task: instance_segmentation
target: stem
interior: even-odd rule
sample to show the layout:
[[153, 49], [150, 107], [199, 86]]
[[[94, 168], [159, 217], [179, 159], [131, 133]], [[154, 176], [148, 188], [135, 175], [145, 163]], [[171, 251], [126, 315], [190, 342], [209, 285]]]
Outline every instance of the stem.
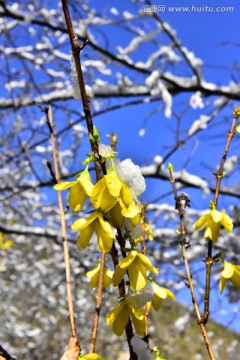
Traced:
[[101, 307], [103, 291], [103, 283], [105, 264], [106, 255], [105, 253], [101, 253], [100, 269], [98, 287], [97, 294], [95, 295], [96, 301], [95, 311], [94, 313], [92, 329], [92, 336], [91, 334], [89, 353], [93, 353], [95, 351], [95, 347], [96, 343], [98, 329], [99, 319]]
[[170, 181], [172, 186], [175, 199], [176, 203], [176, 208], [178, 211], [180, 220], [181, 236], [180, 244], [183, 256], [183, 259], [186, 271], [186, 279], [191, 293], [192, 301], [197, 318], [197, 321], [201, 331], [206, 348], [208, 352], [209, 358], [212, 360], [216, 360], [205, 325], [202, 320], [193, 284], [192, 277], [189, 266], [189, 262], [188, 262], [186, 250], [190, 245], [186, 238], [186, 233], [184, 219], [185, 206], [190, 206], [190, 202], [186, 195], [182, 194], [178, 196], [175, 184], [175, 180], [172, 173], [172, 171], [169, 167]]
[[[64, 257], [65, 266], [66, 274], [66, 283], [68, 303], [69, 317], [71, 328], [72, 337], [76, 339], [76, 343], [79, 348], [79, 354], [81, 351], [79, 341], [77, 336], [75, 320], [73, 303], [71, 285], [71, 276], [70, 259], [69, 255], [67, 235], [65, 218], [64, 211], [63, 203], [61, 193], [62, 192], [58, 191], [58, 199], [61, 227], [63, 241]], [[59, 182], [59, 172], [58, 167], [56, 147], [55, 148], [54, 131], [52, 108], [49, 104], [49, 108], [45, 110], [46, 115], [48, 124], [50, 131], [50, 137], [52, 148], [52, 153], [54, 168], [56, 184]]]
[[[80, 58], [80, 53], [86, 44], [86, 42], [80, 47], [77, 42], [77, 38], [75, 35], [68, 7], [68, 3], [67, 0], [62, 0], [62, 5], [68, 32], [75, 64], [78, 81], [78, 84], [80, 91], [86, 123], [88, 130], [89, 134], [93, 135], [93, 125], [91, 111], [90, 106], [90, 102], [87, 96]], [[90, 341], [90, 353], [94, 352], [96, 343], [99, 319], [101, 308], [103, 289], [103, 284], [105, 261], [105, 253], [101, 254], [100, 270], [98, 288], [96, 296], [95, 294], [96, 302], [95, 310], [93, 318], [92, 333]], [[97, 181], [101, 178], [101, 166], [103, 169], [104, 165], [102, 163], [100, 168], [95, 161], [94, 165]], [[98, 145], [94, 144], [90, 140], [90, 143], [93, 153], [95, 153], [99, 156]]]
[[[216, 177], [216, 186], [215, 193], [213, 202], [217, 208], [217, 205], [220, 189], [221, 182], [224, 175], [223, 171], [228, 152], [230, 145], [232, 139], [235, 134], [235, 130], [236, 122], [239, 116], [237, 107], [234, 111], [234, 116], [230, 130], [227, 134], [227, 139], [225, 147], [221, 161], [218, 171], [214, 174]], [[202, 318], [203, 323], [206, 324], [210, 313], [209, 307], [210, 299], [211, 277], [211, 269], [214, 262], [212, 251], [213, 246], [212, 241], [208, 238], [208, 257], [204, 261], [206, 265], [206, 281], [205, 285], [204, 308], [204, 312]]]

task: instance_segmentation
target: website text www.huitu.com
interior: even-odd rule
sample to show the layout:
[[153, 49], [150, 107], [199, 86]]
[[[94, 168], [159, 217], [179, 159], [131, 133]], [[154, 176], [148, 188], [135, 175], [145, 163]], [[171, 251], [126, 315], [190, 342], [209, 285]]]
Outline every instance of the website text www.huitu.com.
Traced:
[[163, 5], [143, 5], [141, 8], [141, 12], [144, 13], [153, 13], [162, 12], [160, 13], [169, 12], [174, 12], [195, 13], [202, 13], [207, 12], [205, 13], [211, 12], [222, 13], [231, 12], [235, 11], [233, 6], [212, 6], [204, 5], [198, 6], [194, 5], [188, 6], [175, 6], [165, 5], [161, 4]]

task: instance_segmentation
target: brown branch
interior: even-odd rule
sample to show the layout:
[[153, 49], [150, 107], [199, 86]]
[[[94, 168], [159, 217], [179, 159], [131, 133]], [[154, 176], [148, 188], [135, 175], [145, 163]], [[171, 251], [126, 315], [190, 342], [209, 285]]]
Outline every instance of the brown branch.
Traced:
[[[230, 130], [227, 134], [227, 140], [218, 171], [214, 174], [216, 177], [216, 185], [214, 199], [213, 201], [216, 207], [218, 202], [219, 195], [221, 182], [224, 176], [224, 172], [223, 171], [228, 152], [232, 139], [235, 134], [235, 130], [236, 122], [239, 116], [239, 108], [235, 108], [233, 115], [234, 115]], [[209, 307], [210, 299], [211, 277], [211, 271], [214, 260], [212, 253], [213, 247], [212, 241], [208, 238], [208, 256], [204, 261], [206, 265], [206, 278], [205, 287], [204, 308], [204, 312], [202, 317], [202, 321], [205, 325], [207, 323], [210, 312]]]
[[0, 344], [0, 359], [5, 360], [3, 359], [8, 360], [17, 360], [11, 356]]
[[[67, 235], [65, 217], [63, 203], [61, 193], [62, 192], [58, 191], [58, 200], [60, 217], [62, 234], [63, 241], [64, 257], [65, 266], [66, 274], [66, 279], [67, 295], [68, 301], [69, 317], [71, 329], [71, 337], [76, 339], [76, 344], [79, 350], [79, 354], [81, 351], [80, 344], [77, 335], [75, 320], [73, 303], [71, 285], [71, 276], [70, 259], [69, 255]], [[54, 131], [52, 108], [50, 104], [49, 108], [45, 110], [50, 131], [50, 137], [52, 148], [52, 152], [54, 167], [55, 177], [57, 184], [59, 181], [59, 172], [58, 167], [56, 147], [55, 148]]]
[[[77, 38], [75, 35], [70, 14], [67, 0], [61, 0], [62, 4], [65, 20], [70, 41], [72, 50], [72, 54], [74, 58], [75, 66], [78, 80], [78, 84], [81, 96], [86, 123], [88, 130], [89, 135], [93, 135], [93, 125], [90, 104], [90, 102], [87, 96], [80, 58], [80, 53], [86, 44], [86, 42], [80, 47], [77, 42]], [[99, 319], [101, 308], [103, 289], [103, 282], [104, 274], [105, 260], [106, 254], [102, 252], [101, 257], [100, 270], [98, 286], [97, 294], [95, 296], [96, 300], [96, 304], [93, 319], [92, 331], [90, 343], [90, 353], [94, 353], [96, 342], [98, 329]], [[101, 167], [104, 173], [106, 173], [105, 165], [101, 163], [99, 167], [96, 162], [94, 163], [97, 182], [101, 177]], [[96, 153], [98, 160], [100, 157], [98, 149], [98, 145], [90, 141], [90, 143], [93, 153]]]
[[186, 250], [191, 244], [186, 240], [186, 233], [184, 219], [185, 206], [190, 206], [190, 202], [187, 196], [183, 194], [181, 194], [178, 196], [175, 184], [175, 180], [173, 176], [172, 169], [169, 167], [170, 180], [172, 187], [176, 204], [176, 208], [178, 211], [180, 220], [181, 236], [180, 244], [183, 256], [183, 259], [186, 271], [186, 277], [187, 283], [191, 293], [192, 301], [197, 318], [197, 321], [200, 328], [209, 357], [212, 360], [216, 360], [205, 325], [202, 321], [202, 319], [199, 308], [193, 284], [192, 277], [189, 266]]

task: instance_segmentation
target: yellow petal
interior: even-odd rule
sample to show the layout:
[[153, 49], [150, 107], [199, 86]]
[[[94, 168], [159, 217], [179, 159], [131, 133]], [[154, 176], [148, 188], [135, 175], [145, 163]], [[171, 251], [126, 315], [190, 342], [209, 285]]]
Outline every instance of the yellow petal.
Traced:
[[221, 223], [225, 228], [228, 232], [232, 232], [233, 228], [233, 222], [229, 215], [225, 212], [222, 212], [222, 216], [223, 214], [222, 218]]
[[141, 210], [138, 206], [138, 211], [137, 215], [131, 218], [130, 219], [132, 226], [135, 227], [138, 223], [140, 218], [140, 214], [138, 214], [142, 211]]
[[196, 223], [194, 230], [194, 231], [198, 231], [200, 229], [205, 225], [206, 225], [209, 215], [210, 214], [207, 214], [205, 215], [201, 217], [200, 217]]
[[222, 293], [226, 284], [227, 280], [223, 277], [222, 276], [219, 283], [220, 293]]
[[83, 249], [85, 249], [88, 245], [90, 241], [94, 230], [93, 226], [89, 226], [81, 230], [77, 241], [77, 246]]
[[159, 270], [155, 267], [154, 267], [148, 257], [143, 254], [139, 253], [138, 252], [138, 256], [141, 261], [145, 266], [148, 270], [155, 274], [159, 274], [158, 273]]
[[147, 278], [146, 272], [146, 268], [142, 262], [136, 256], [136, 258], [133, 263], [129, 266], [128, 271], [130, 282], [130, 286], [135, 290], [139, 290], [143, 288], [146, 284]]
[[77, 184], [77, 181], [72, 181], [74, 182], [61, 182], [55, 185], [54, 184], [54, 189], [58, 191], [61, 191], [69, 188]]
[[126, 305], [125, 301], [121, 301], [118, 306], [114, 308], [111, 312], [112, 313], [107, 314], [106, 317], [106, 323], [107, 325], [111, 325], [114, 321], [119, 315], [123, 309], [124, 309]]
[[152, 301], [152, 305], [154, 309], [154, 310], [158, 311], [160, 308], [163, 301], [163, 299], [155, 295], [154, 296]]
[[121, 268], [125, 268], [129, 267], [134, 260], [138, 253], [136, 250], [132, 250], [132, 252], [131, 250], [126, 258], [122, 258], [119, 263], [119, 265]]
[[220, 222], [222, 218], [222, 213], [215, 209], [213, 210], [211, 210], [210, 213], [213, 221], [216, 223]]
[[227, 279], [231, 278], [233, 276], [234, 272], [234, 265], [230, 263], [225, 260], [224, 263], [224, 269], [221, 273], [222, 277], [226, 278]]
[[78, 176], [78, 181], [81, 185], [83, 188], [85, 192], [90, 197], [92, 192], [93, 186], [90, 175], [88, 169], [87, 169], [81, 172], [79, 178]]
[[71, 187], [69, 195], [69, 205], [72, 210], [77, 211], [81, 210], [87, 198], [87, 196], [85, 192], [79, 182], [78, 182], [73, 186]]
[[72, 230], [80, 230], [88, 226], [97, 218], [98, 218], [99, 214], [97, 211], [94, 211], [91, 216], [90, 216], [87, 218], [83, 218], [77, 219], [77, 220], [73, 222], [72, 227], [71, 225]]
[[104, 232], [105, 232], [109, 235], [107, 236], [114, 238], [114, 236], [111, 225], [110, 226], [109, 222], [103, 219], [103, 215], [101, 214], [99, 214], [99, 222]]
[[152, 282], [153, 289], [155, 294], [162, 299], [166, 299], [168, 294], [167, 293], [166, 289], [167, 291], [167, 289], [163, 287], [161, 287], [154, 282]]
[[93, 188], [90, 201], [96, 209], [100, 208], [103, 210], [101, 211], [107, 211], [111, 209], [117, 203], [117, 199], [112, 196], [109, 192], [108, 188], [106, 186], [105, 179], [103, 178], [96, 183]]
[[86, 276], [91, 279], [92, 277], [99, 273], [100, 269], [100, 264], [98, 264], [95, 268], [91, 270], [86, 273]]
[[122, 270], [118, 264], [113, 274], [112, 281], [112, 283], [114, 287], [118, 286], [118, 285], [121, 281], [125, 274], [127, 270], [127, 268], [123, 268]]
[[82, 359], [83, 360], [100, 360], [102, 359], [101, 356], [95, 353], [90, 353], [92, 354], [86, 354], [82, 356], [80, 356], [80, 360]]
[[133, 324], [137, 334], [138, 334], [138, 335], [143, 337], [145, 335], [146, 325], [146, 324], [144, 316], [141, 320], [135, 317], [132, 317]]
[[111, 208], [109, 215], [109, 221], [114, 228], [122, 228], [124, 223], [125, 218], [124, 217], [121, 213], [121, 208], [118, 202], [113, 208]]
[[109, 287], [112, 281], [113, 271], [108, 269], [105, 269], [104, 274], [103, 284], [104, 288], [105, 288]]
[[110, 226], [109, 224], [110, 230], [107, 232], [105, 231], [98, 220], [94, 224], [95, 230], [97, 234], [98, 240], [98, 244], [100, 252], [109, 252], [112, 246], [113, 242], [114, 235]]
[[122, 188], [122, 183], [120, 179], [118, 177], [116, 171], [113, 170], [108, 173], [108, 174], [104, 176], [106, 184], [107, 187], [110, 193], [113, 197], [119, 197], [121, 188]]
[[117, 336], [121, 336], [123, 333], [127, 323], [130, 315], [130, 311], [126, 305], [119, 315], [115, 320], [113, 323], [112, 330]]
[[134, 201], [131, 202], [127, 208], [124, 203], [120, 198], [119, 202], [120, 206], [121, 206], [122, 210], [121, 212], [123, 216], [128, 218], [132, 218], [136, 219], [136, 215], [137, 216], [139, 212], [139, 208], [135, 203]]
[[120, 196], [125, 207], [129, 207], [129, 206], [133, 200], [131, 191], [129, 189], [125, 182], [122, 181], [122, 186], [120, 194]]
[[210, 216], [208, 220], [208, 221], [204, 235], [205, 238], [209, 238], [210, 239], [214, 242], [216, 242], [218, 238], [221, 225], [221, 223], [219, 222], [214, 222]]

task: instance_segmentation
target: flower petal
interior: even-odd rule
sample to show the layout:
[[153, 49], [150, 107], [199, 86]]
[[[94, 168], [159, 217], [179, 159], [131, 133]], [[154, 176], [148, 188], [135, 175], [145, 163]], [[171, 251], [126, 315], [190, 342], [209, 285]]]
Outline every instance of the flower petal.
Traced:
[[118, 202], [113, 208], [112, 207], [109, 213], [109, 221], [111, 225], [115, 228], [122, 228], [124, 223], [125, 218], [124, 217], [121, 213], [121, 208]]
[[232, 232], [233, 228], [233, 222], [229, 215], [225, 212], [222, 212], [222, 216], [223, 214], [222, 218], [221, 223], [228, 232]]
[[113, 170], [108, 171], [108, 174], [104, 176], [105, 182], [110, 194], [114, 197], [119, 197], [122, 186], [122, 183], [117, 174], [115, 170], [111, 169]]
[[98, 221], [97, 221], [94, 223], [94, 227], [97, 234], [98, 240], [98, 244], [100, 252], [109, 252], [112, 246], [113, 242], [114, 235], [111, 228], [109, 224], [110, 230], [109, 229], [107, 233], [105, 230], [101, 225], [102, 224]]
[[121, 336], [123, 333], [127, 323], [130, 315], [130, 311], [128, 307], [126, 305], [119, 315], [115, 320], [113, 323], [112, 330], [117, 336]]
[[54, 186], [53, 188], [58, 191], [61, 191], [69, 188], [77, 184], [77, 181], [72, 181], [74, 182], [61, 182], [55, 185]]
[[140, 253], [138, 253], [138, 257], [148, 270], [155, 274], [158, 274], [159, 271], [158, 268], [154, 267], [151, 262], [149, 258], [145, 255]]
[[214, 222], [212, 219], [212, 217], [209, 217], [206, 228], [204, 235], [205, 238], [208, 238], [214, 242], [216, 242], [218, 238], [221, 225], [221, 223], [219, 222]]
[[129, 267], [134, 260], [138, 253], [136, 250], [131, 250], [126, 258], [122, 258], [119, 263], [119, 265], [121, 268], [125, 268]]
[[143, 337], [145, 335], [146, 325], [146, 324], [145, 320], [144, 315], [142, 319], [139, 319], [133, 316], [130, 318], [132, 318], [133, 324], [137, 334], [138, 334], [138, 335]]
[[112, 313], [107, 314], [106, 317], [106, 323], [107, 325], [111, 325], [119, 315], [123, 309], [124, 309], [126, 304], [125, 301], [123, 301], [119, 303], [119, 305], [114, 308], [111, 312]]
[[89, 226], [81, 230], [77, 241], [77, 246], [83, 249], [85, 249], [88, 245], [90, 241], [94, 230], [93, 226]]
[[71, 225], [72, 230], [79, 230], [83, 229], [88, 226], [97, 218], [99, 213], [96, 211], [94, 211], [91, 216], [90, 216], [87, 218], [83, 218], [77, 219], [77, 220], [73, 222], [72, 227]]
[[123, 268], [122, 270], [118, 264], [114, 272], [112, 279], [112, 283], [114, 287], [118, 286], [118, 285], [121, 281], [125, 274], [127, 270], [127, 268]]
[[109, 210], [117, 203], [117, 199], [112, 196], [109, 192], [108, 187], [107, 189], [104, 177], [103, 179], [99, 180], [94, 186], [92, 190], [91, 198], [90, 200], [93, 205], [96, 209], [101, 208], [103, 212], [104, 211], [108, 211]]
[[222, 216], [222, 213], [215, 209], [213, 210], [211, 210], [210, 213], [212, 220], [216, 223], [220, 222], [222, 218], [223, 214]]
[[220, 293], [222, 293], [226, 284], [227, 280], [223, 277], [222, 276], [219, 283]]
[[194, 231], [198, 231], [200, 229], [205, 225], [206, 225], [209, 215], [210, 214], [205, 214], [207, 215], [204, 215], [197, 220], [199, 221], [197, 221], [195, 226]]
[[112, 281], [113, 271], [109, 269], [105, 269], [104, 273], [103, 286], [105, 288], [109, 287]]
[[222, 277], [226, 278], [227, 279], [231, 278], [233, 276], [234, 272], [234, 265], [230, 263], [225, 260], [224, 263], [224, 269], [221, 273]]
[[133, 263], [129, 266], [128, 271], [130, 282], [130, 286], [135, 290], [139, 290], [143, 288], [146, 284], [147, 278], [146, 272], [146, 268], [142, 262], [140, 261], [138, 257], [136, 257]]
[[72, 210], [77, 211], [81, 210], [87, 198], [87, 196], [85, 192], [79, 182], [78, 182], [73, 186], [71, 187], [69, 195], [69, 206]]
[[85, 170], [81, 172], [79, 178], [78, 176], [78, 181], [81, 185], [85, 192], [88, 196], [91, 196], [92, 190], [94, 185], [92, 183], [90, 175], [88, 169], [85, 169]]

